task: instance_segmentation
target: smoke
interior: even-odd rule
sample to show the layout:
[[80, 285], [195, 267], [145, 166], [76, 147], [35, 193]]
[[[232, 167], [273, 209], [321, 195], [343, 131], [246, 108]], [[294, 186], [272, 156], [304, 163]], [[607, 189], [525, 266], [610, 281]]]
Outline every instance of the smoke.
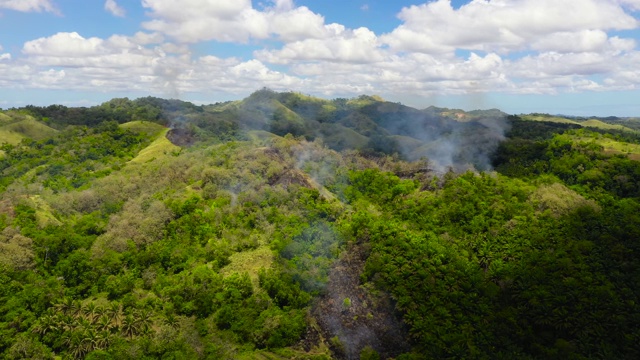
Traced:
[[452, 169], [457, 172], [467, 170], [488, 171], [492, 169], [490, 157], [504, 137], [505, 132], [509, 129], [505, 114], [497, 110], [474, 111], [466, 113], [459, 111], [453, 111], [445, 109], [429, 108], [422, 111], [396, 104], [383, 103], [370, 110], [371, 116], [379, 116], [377, 123], [387, 130], [396, 142], [398, 150], [403, 157], [410, 161], [414, 161], [424, 158], [428, 159], [433, 170], [442, 173]]
[[[442, 174], [450, 170], [457, 172], [469, 170], [480, 171], [492, 171], [490, 159], [508, 129], [506, 114], [498, 110], [476, 110], [468, 112], [431, 107], [421, 110], [371, 97], [358, 97], [353, 103], [366, 105], [347, 105], [347, 100], [342, 104], [338, 99], [327, 105], [295, 93], [280, 93], [264, 88], [253, 93], [237, 105], [219, 109], [213, 117], [233, 121], [238, 130], [253, 131], [252, 137], [269, 137], [257, 129], [281, 136], [290, 135], [320, 140], [323, 145], [339, 151], [357, 149], [390, 154], [396, 152], [409, 161], [427, 159], [432, 170]], [[335, 164], [324, 164], [323, 159], [304, 149], [299, 149], [295, 169], [303, 171], [321, 186], [326, 186], [336, 170]], [[155, 69], [165, 81], [166, 87], [178, 95], [179, 73], [166, 64]], [[196, 134], [186, 130], [180, 135], [188, 140], [197, 138]], [[201, 116], [195, 113], [187, 113], [186, 124], [193, 117]], [[177, 118], [172, 120], [172, 125], [184, 123]], [[485, 102], [479, 94], [474, 101], [480, 103]], [[334, 106], [334, 112], [325, 111]]]
[[180, 99], [180, 92], [178, 82], [179, 77], [181, 73], [181, 69], [177, 66], [171, 64], [160, 59], [154, 63], [152, 68], [156, 80], [156, 84], [165, 96], [172, 99]]

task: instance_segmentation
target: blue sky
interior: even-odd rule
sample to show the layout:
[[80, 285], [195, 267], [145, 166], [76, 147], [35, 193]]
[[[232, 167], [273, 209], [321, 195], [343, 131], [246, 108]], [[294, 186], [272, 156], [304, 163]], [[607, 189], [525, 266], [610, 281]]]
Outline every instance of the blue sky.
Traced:
[[340, 1], [314, 0], [181, 0], [0, 0], [0, 108], [55, 104], [90, 106], [117, 97], [161, 96], [203, 103], [239, 99], [264, 86], [280, 91], [296, 91], [326, 98], [374, 94], [420, 108], [432, 105], [466, 109], [499, 108], [510, 113], [548, 112], [573, 115], [640, 116], [640, 51], [637, 44], [640, 39], [640, 0], [455, 0], [412, 1], [352, 0]]

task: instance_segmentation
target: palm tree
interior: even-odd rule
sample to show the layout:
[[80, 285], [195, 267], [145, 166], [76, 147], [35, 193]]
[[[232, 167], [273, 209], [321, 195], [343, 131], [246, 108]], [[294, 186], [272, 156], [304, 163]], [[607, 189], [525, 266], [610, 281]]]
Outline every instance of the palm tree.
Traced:
[[59, 302], [54, 305], [54, 308], [59, 312], [66, 315], [71, 308], [74, 301], [70, 298], [66, 297]]
[[97, 335], [96, 341], [96, 345], [99, 349], [103, 349], [108, 347], [111, 341], [111, 333], [107, 331], [99, 331]]
[[174, 314], [169, 313], [163, 321], [164, 324], [174, 329], [177, 329], [179, 326], [179, 322], [177, 316], [176, 318]]
[[83, 313], [89, 322], [93, 324], [97, 318], [97, 307], [94, 302], [90, 302], [83, 310]]
[[107, 310], [102, 306], [97, 306], [95, 310], [96, 318], [97, 319], [106, 314], [107, 312]]
[[103, 315], [97, 320], [96, 327], [99, 331], [103, 331], [110, 332], [113, 326], [110, 318], [106, 315]]
[[145, 334], [149, 332], [151, 326], [152, 326], [153, 322], [151, 317], [152, 313], [150, 310], [144, 309], [140, 311], [136, 313], [135, 312], [136, 319], [140, 333]]
[[121, 331], [123, 335], [128, 337], [131, 338], [138, 333], [139, 330], [138, 323], [135, 318], [131, 315], [127, 315], [122, 321], [122, 327]]
[[73, 330], [77, 327], [78, 324], [76, 319], [69, 315], [63, 315], [58, 317], [60, 323], [62, 328], [65, 332]]
[[82, 342], [84, 347], [87, 352], [90, 352], [96, 349], [99, 336], [98, 335], [92, 328], [89, 328], [84, 331], [82, 335]]
[[121, 304], [119, 303], [115, 303], [115, 302], [110, 304], [109, 308], [107, 309], [107, 313], [109, 316], [114, 327], [119, 327], [122, 320], [123, 314], [123, 309]]
[[87, 319], [80, 317], [82, 318], [77, 319], [76, 321], [77, 327], [78, 327], [83, 330], [93, 329], [92, 328], [92, 323]]
[[83, 311], [82, 305], [79, 300], [74, 300], [72, 303], [70, 308], [69, 309], [69, 314], [74, 317], [76, 318], [82, 315], [82, 309]]
[[38, 334], [43, 335], [51, 331], [57, 332], [59, 330], [60, 324], [56, 316], [48, 315], [50, 314], [44, 314], [38, 321], [34, 327], [32, 331]]
[[87, 349], [86, 344], [84, 341], [84, 339], [79, 336], [73, 336], [73, 334], [70, 338], [69, 349], [70, 347], [70, 353], [73, 357], [78, 359], [82, 358], [88, 353]]

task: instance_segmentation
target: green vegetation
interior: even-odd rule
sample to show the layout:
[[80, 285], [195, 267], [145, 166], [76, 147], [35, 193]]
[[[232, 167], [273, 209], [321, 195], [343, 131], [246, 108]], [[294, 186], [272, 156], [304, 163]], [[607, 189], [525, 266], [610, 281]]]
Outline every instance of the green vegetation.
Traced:
[[[617, 118], [609, 119], [587, 118], [570, 118], [559, 116], [554, 116], [547, 114], [531, 114], [527, 115], [522, 115], [521, 118], [528, 121], [537, 121], [578, 125], [582, 127], [586, 127], [609, 130], [633, 131], [633, 128], [624, 125], [629, 125], [634, 126], [636, 124], [619, 121], [610, 121], [613, 120], [618, 120]], [[608, 122], [604, 120], [611, 120]]]
[[514, 117], [503, 118], [498, 110], [468, 112], [434, 108], [419, 110], [367, 96], [351, 99], [322, 100], [295, 93], [276, 93], [265, 88], [240, 101], [202, 106], [157, 98], [115, 99], [93, 108], [29, 107], [0, 113], [0, 129], [17, 123], [15, 140], [1, 144], [0, 175], [0, 359], [319, 359], [342, 358], [379, 359], [640, 359], [640, 261], [640, 161], [640, 138], [636, 132]]
[[37, 140], [48, 138], [54, 136], [57, 131], [48, 126], [42, 122], [36, 120], [30, 115], [14, 111], [10, 111], [6, 113], [0, 113], [0, 144], [9, 144], [16, 145], [23, 139], [27, 138]]

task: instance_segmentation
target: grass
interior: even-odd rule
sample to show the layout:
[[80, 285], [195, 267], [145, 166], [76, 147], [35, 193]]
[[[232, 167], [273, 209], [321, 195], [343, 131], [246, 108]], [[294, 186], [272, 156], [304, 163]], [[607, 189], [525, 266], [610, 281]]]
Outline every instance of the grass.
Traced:
[[369, 138], [351, 129], [340, 124], [321, 124], [322, 133], [325, 135], [324, 142], [332, 147], [343, 148], [353, 148], [358, 149], [363, 148], [368, 144]]
[[240, 273], [247, 272], [256, 287], [258, 284], [258, 271], [263, 268], [267, 269], [270, 268], [274, 260], [273, 252], [268, 245], [263, 245], [253, 250], [233, 253], [230, 257], [230, 264], [221, 269], [221, 273], [226, 276], [235, 273]]
[[164, 128], [157, 134], [157, 138], [147, 147], [139, 152], [137, 156], [129, 161], [132, 163], [144, 163], [179, 151], [181, 148], [175, 145], [168, 140], [166, 136], [170, 129]]
[[598, 128], [608, 130], [614, 130], [633, 131], [633, 130], [624, 126], [620, 125], [615, 125], [606, 123], [596, 119], [590, 119], [586, 121], [581, 123], [580, 124], [584, 126]]
[[59, 226], [62, 223], [53, 215], [53, 211], [47, 202], [38, 195], [34, 195], [29, 198], [32, 202], [34, 206], [35, 210], [35, 216], [39, 227], [43, 228], [49, 225]]
[[576, 121], [566, 118], [557, 116], [547, 115], [535, 115], [531, 114], [529, 115], [524, 115], [520, 116], [523, 120], [534, 121], [542, 121], [558, 123], [570, 124], [579, 125], [585, 127], [600, 128], [598, 129], [613, 130], [634, 131], [633, 129], [620, 125], [615, 125], [606, 123], [602, 121], [595, 119], [591, 119], [584, 121]]
[[252, 130], [247, 132], [247, 135], [251, 141], [260, 143], [262, 141], [267, 140], [271, 140], [276, 139], [281, 137], [270, 132], [262, 130]]
[[[5, 114], [1, 114], [4, 115], [0, 122], [0, 143], [17, 144], [25, 138], [30, 138], [36, 140], [42, 140], [54, 136], [58, 131], [36, 120], [30, 116], [24, 116], [24, 119], [14, 119]], [[5, 119], [9, 117], [9, 121]]]
[[20, 143], [21, 140], [25, 138], [23, 135], [10, 130], [5, 129], [1, 127], [0, 128], [0, 144], [5, 143], [7, 143], [13, 145]]
[[624, 142], [617, 141], [613, 139], [603, 136], [599, 136], [595, 138], [589, 137], [576, 137], [575, 140], [582, 142], [594, 142], [604, 148], [604, 152], [608, 154], [614, 155], [618, 154], [627, 156], [633, 160], [640, 161], [640, 144], [636, 144]]
[[276, 360], [299, 359], [319, 360], [322, 359], [331, 359], [330, 350], [324, 345], [320, 348], [313, 349], [308, 352], [292, 348], [276, 349], [271, 351], [269, 350], [255, 350], [236, 354], [236, 359], [241, 360]]
[[361, 96], [354, 98], [348, 100], [347, 103], [349, 106], [360, 108], [358, 107], [363, 107], [371, 104], [379, 102], [384, 102], [385, 100], [384, 99], [377, 95], [372, 95], [374, 96]]
[[11, 122], [14, 119], [8, 115], [1, 112], [0, 113], [0, 125]]
[[159, 136], [164, 129], [165, 131], [165, 127], [159, 124], [147, 121], [133, 121], [118, 125], [124, 129], [139, 133], [145, 133], [150, 136], [153, 137]]
[[603, 138], [605, 139], [596, 140], [596, 143], [604, 147], [605, 153], [612, 154], [619, 154], [626, 155], [633, 160], [640, 161], [640, 145], [636, 144], [614, 141], [616, 140], [609, 139]]
[[544, 121], [549, 122], [569, 124], [582, 125], [581, 123], [571, 120], [566, 118], [548, 115], [521, 115], [523, 116], [519, 116], [524, 120], [535, 121]]

